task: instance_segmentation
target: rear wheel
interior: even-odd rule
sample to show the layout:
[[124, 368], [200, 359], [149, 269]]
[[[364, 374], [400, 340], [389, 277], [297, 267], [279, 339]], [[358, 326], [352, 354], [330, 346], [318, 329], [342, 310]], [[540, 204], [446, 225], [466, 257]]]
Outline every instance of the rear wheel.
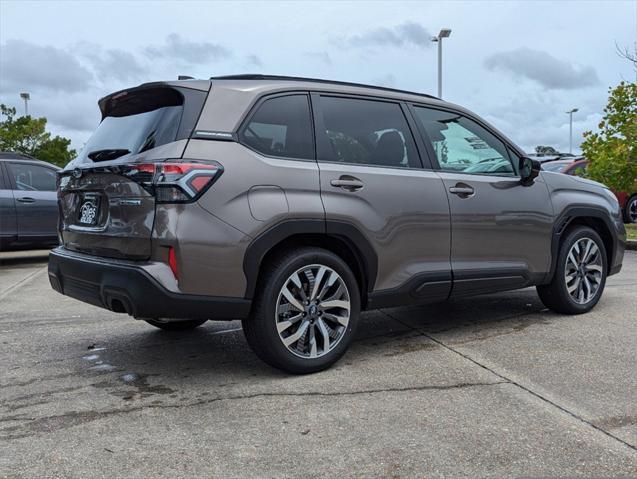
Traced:
[[193, 329], [205, 323], [208, 320], [181, 320], [177, 321], [146, 319], [145, 321], [153, 326], [166, 331], [184, 331]]
[[571, 230], [567, 234], [560, 246], [554, 276], [550, 284], [538, 286], [537, 290], [541, 300], [548, 308], [563, 314], [580, 314], [590, 311], [598, 302], [604, 289], [607, 273], [607, 258], [604, 245], [598, 233], [589, 227], [580, 226]]
[[251, 316], [243, 321], [243, 329], [249, 345], [262, 360], [275, 367], [293, 373], [300, 374], [316, 372], [327, 368], [337, 361], [346, 351], [355, 333], [360, 311], [360, 293], [354, 276], [347, 264], [338, 256], [328, 251], [316, 248], [299, 248], [281, 256], [268, 265], [258, 286]]
[[625, 206], [624, 211], [624, 219], [626, 223], [637, 223], [637, 194], [629, 198]]

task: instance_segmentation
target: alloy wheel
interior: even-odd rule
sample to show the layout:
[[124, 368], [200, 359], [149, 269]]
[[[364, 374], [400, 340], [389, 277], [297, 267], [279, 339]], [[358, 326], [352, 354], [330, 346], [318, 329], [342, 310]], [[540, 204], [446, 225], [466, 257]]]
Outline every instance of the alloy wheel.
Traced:
[[325, 265], [314, 264], [298, 269], [286, 280], [278, 296], [275, 315], [276, 326], [280, 339], [289, 351], [299, 357], [312, 359], [321, 357], [333, 350], [343, 337], [349, 324], [351, 307], [349, 292], [345, 282], [337, 272]]
[[637, 223], [637, 198], [631, 200], [628, 206], [628, 214], [629, 218], [632, 223]]
[[572, 299], [579, 304], [586, 304], [592, 300], [595, 296], [600, 287], [603, 277], [603, 264], [601, 252], [596, 243], [591, 238], [581, 238], [574, 243], [570, 249], [566, 261], [564, 274], [567, 290]]

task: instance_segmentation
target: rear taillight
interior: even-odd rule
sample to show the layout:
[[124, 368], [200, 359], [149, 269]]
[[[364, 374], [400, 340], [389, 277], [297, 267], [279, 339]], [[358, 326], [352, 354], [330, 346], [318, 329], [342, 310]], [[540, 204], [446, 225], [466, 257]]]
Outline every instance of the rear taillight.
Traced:
[[155, 196], [158, 203], [174, 203], [189, 202], [198, 198], [223, 173], [223, 166], [216, 162], [186, 161], [161, 161], [150, 163], [127, 164], [122, 174], [141, 184]]

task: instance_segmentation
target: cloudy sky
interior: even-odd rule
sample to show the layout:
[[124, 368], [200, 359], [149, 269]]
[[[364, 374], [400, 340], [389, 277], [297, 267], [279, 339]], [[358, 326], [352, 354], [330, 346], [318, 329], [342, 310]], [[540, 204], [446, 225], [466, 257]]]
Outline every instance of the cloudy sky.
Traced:
[[436, 45], [429, 40], [443, 26], [453, 30], [444, 44], [444, 98], [467, 107], [484, 116], [528, 151], [538, 144], [552, 145], [564, 151], [568, 149], [568, 108], [580, 108], [573, 121], [577, 146], [583, 131], [597, 127], [610, 88], [623, 80], [636, 81], [636, 71], [616, 54], [616, 45], [632, 47], [637, 43], [637, 0], [618, 2], [535, 1], [479, 2], [232, 2], [180, 1], [40, 2], [0, 0], [0, 102], [23, 109], [19, 92], [31, 92], [30, 114], [48, 117], [52, 131], [71, 138], [75, 147], [80, 149], [99, 121], [97, 100], [106, 93], [148, 81], [175, 79], [179, 73], [196, 77], [250, 72], [318, 77], [383, 85], [436, 94]]

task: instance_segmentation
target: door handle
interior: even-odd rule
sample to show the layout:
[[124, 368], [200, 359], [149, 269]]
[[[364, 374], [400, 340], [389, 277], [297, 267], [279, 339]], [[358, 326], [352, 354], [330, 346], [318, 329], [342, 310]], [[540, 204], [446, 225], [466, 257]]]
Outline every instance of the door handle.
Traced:
[[344, 189], [348, 191], [356, 191], [362, 189], [364, 185], [362, 181], [354, 177], [348, 176], [342, 176], [338, 179], [330, 180], [330, 184], [335, 187], [339, 187]]
[[454, 186], [449, 188], [449, 192], [457, 195], [463, 198], [466, 198], [474, 194], [475, 192], [474, 188], [466, 184], [462, 183], [459, 183]]
[[35, 201], [35, 199], [30, 197], [20, 197], [22, 198], [17, 198], [17, 201], [23, 203], [34, 203]]

